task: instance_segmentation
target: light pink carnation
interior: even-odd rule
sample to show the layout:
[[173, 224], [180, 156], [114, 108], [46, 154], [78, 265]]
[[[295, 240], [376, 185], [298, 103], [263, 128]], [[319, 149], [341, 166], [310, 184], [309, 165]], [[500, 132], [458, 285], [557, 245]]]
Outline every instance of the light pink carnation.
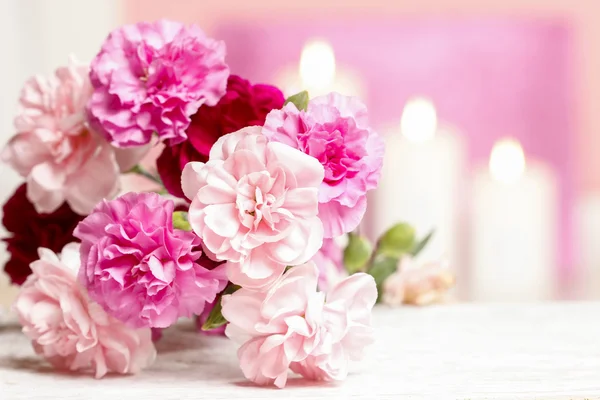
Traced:
[[50, 213], [56, 210], [66, 201], [75, 212], [84, 215], [90, 212], [99, 201], [116, 195], [119, 187], [119, 172], [132, 166], [143, 156], [143, 152], [128, 150], [119, 154], [101, 137], [89, 130], [85, 116], [85, 105], [91, 94], [91, 88], [87, 74], [88, 68], [71, 62], [69, 66], [58, 68], [53, 76], [46, 78], [34, 77], [25, 84], [20, 97], [20, 114], [15, 120], [17, 134], [11, 139], [1, 155], [2, 160], [7, 163], [22, 176], [27, 178], [27, 196], [39, 213]]
[[392, 306], [398, 306], [404, 304], [423, 306], [438, 303], [445, 301], [449, 290], [455, 285], [456, 280], [454, 272], [452, 272], [446, 260], [421, 264], [417, 263], [411, 256], [403, 256], [398, 264], [397, 270], [386, 279], [383, 286], [383, 302]]
[[91, 298], [101, 304], [108, 313], [133, 327], [168, 327], [180, 317], [190, 317], [195, 314], [201, 314], [206, 303], [213, 302], [217, 293], [224, 289], [227, 282], [223, 265], [210, 271], [197, 263], [200, 254], [200, 239], [191, 232], [173, 229], [172, 218], [174, 203], [154, 193], [127, 193], [112, 201], [103, 201], [75, 229], [74, 236], [82, 240], [80, 280], [87, 288]]
[[317, 160], [287, 145], [273, 142], [269, 143], [261, 133], [261, 127], [249, 127], [222, 137], [212, 146], [208, 163], [192, 162], [187, 164], [182, 175], [182, 187], [185, 194], [192, 202], [189, 211], [189, 220], [193, 230], [202, 238], [206, 252], [217, 260], [226, 260], [229, 279], [236, 284], [246, 287], [257, 288], [269, 285], [282, 274], [286, 266], [300, 264], [309, 260], [321, 246], [323, 234], [322, 224], [317, 215], [318, 210], [317, 193], [323, 178], [323, 168]]
[[358, 99], [334, 93], [325, 96], [317, 97], [309, 102], [307, 111], [299, 111], [291, 102], [281, 110], [272, 110], [267, 117], [263, 132], [270, 140], [281, 142], [298, 149], [318, 159], [325, 169], [325, 177], [319, 192], [319, 216], [323, 222], [326, 238], [335, 237], [354, 230], [359, 224], [366, 210], [367, 204], [366, 192], [377, 187], [383, 162], [384, 148], [383, 140], [368, 126], [367, 109]]
[[69, 370], [93, 370], [97, 379], [109, 372], [124, 374], [136, 373], [151, 364], [155, 359], [156, 351], [152, 343], [150, 329], [134, 330], [106, 314], [98, 304], [89, 301], [83, 288], [77, 283], [76, 272], [79, 267], [79, 244], [72, 243], [64, 247], [60, 258], [49, 249], [39, 248], [40, 260], [31, 263], [33, 273], [22, 287], [14, 305], [25, 334], [31, 339], [36, 352], [44, 357], [57, 368]]
[[144, 22], [119, 28], [111, 33], [104, 43], [101, 50], [92, 63], [90, 75], [95, 90], [88, 106], [88, 113], [95, 126], [117, 147], [135, 146], [148, 143], [155, 132], [162, 139], [169, 139], [172, 145], [187, 139], [185, 132], [190, 122], [190, 118], [203, 103], [213, 107], [225, 93], [229, 71], [225, 61], [225, 44], [207, 37], [195, 24], [189, 27], [177, 22], [163, 20], [153, 23]]
[[316, 291], [318, 272], [313, 262], [292, 268], [280, 277], [268, 291], [264, 292], [241, 289], [222, 298], [222, 314], [229, 322], [226, 329], [226, 335], [241, 344], [238, 355], [243, 373], [250, 380], [261, 385], [275, 384], [279, 388], [285, 386], [289, 368], [311, 380], [342, 380], [347, 376], [348, 360], [359, 360], [362, 356], [362, 348], [372, 342], [372, 329], [370, 325], [371, 310], [377, 298], [375, 282], [371, 276], [361, 273], [352, 275], [339, 283], [327, 294]]

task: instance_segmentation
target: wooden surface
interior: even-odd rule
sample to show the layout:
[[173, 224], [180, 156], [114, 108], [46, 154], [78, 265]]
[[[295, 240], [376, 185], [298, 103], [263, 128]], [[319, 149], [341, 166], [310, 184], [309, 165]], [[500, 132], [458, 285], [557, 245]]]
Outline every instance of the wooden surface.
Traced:
[[284, 390], [255, 387], [244, 379], [238, 367], [233, 344], [224, 338], [198, 336], [191, 324], [183, 323], [166, 331], [163, 340], [158, 343], [159, 357], [155, 365], [138, 376], [126, 377], [113, 376], [100, 380], [81, 375], [56, 374], [36, 356], [16, 325], [5, 322], [0, 326], [0, 400], [27, 399], [109, 399], [113, 400], [142, 399], [333, 399], [456, 399], [517, 400], [600, 399], [600, 303], [553, 303], [549, 304], [508, 305], [463, 304], [421, 308], [392, 309], [380, 307], [373, 312], [378, 341], [368, 350], [368, 360], [354, 364], [347, 381], [338, 384], [314, 383], [292, 378]]

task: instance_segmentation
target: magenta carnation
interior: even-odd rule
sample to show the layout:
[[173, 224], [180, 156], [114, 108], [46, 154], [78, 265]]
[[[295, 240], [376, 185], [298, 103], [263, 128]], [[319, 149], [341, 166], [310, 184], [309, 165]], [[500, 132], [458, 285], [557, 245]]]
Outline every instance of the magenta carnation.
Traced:
[[225, 53], [225, 43], [208, 38], [196, 25], [188, 27], [180, 23], [162, 20], [154, 23], [141, 23], [125, 26], [112, 32], [105, 41], [100, 52], [92, 62], [90, 75], [94, 90], [92, 97], [88, 104], [88, 113], [94, 127], [117, 147], [135, 146], [148, 143], [155, 132], [162, 139], [169, 139], [171, 144], [180, 143], [187, 138], [185, 131], [190, 123], [190, 118], [202, 104], [215, 105], [225, 93], [229, 70], [224, 61]]
[[367, 109], [358, 99], [333, 93], [310, 100], [306, 111], [299, 111], [291, 102], [281, 110], [273, 110], [267, 117], [263, 132], [270, 140], [281, 142], [296, 148], [318, 159], [325, 169], [325, 177], [319, 191], [319, 216], [323, 222], [326, 238], [335, 237], [354, 230], [359, 224], [366, 210], [367, 202], [366, 193], [377, 186], [383, 162], [384, 148], [383, 139], [368, 126]]
[[88, 290], [91, 298], [99, 303], [111, 315], [133, 327], [167, 327], [183, 316], [190, 317], [195, 314], [201, 314], [206, 303], [211, 303], [227, 283], [223, 266], [210, 270], [196, 263], [200, 256], [200, 241], [194, 233], [173, 229], [172, 218], [174, 203], [154, 193], [128, 193], [114, 200], [101, 202], [76, 228], [74, 236], [81, 240], [81, 267], [78, 278]]

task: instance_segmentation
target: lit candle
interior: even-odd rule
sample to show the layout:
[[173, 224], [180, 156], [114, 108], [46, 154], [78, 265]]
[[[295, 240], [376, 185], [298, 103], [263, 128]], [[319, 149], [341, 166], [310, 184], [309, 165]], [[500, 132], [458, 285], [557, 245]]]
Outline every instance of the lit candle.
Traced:
[[435, 107], [431, 101], [425, 98], [413, 98], [407, 102], [401, 118], [400, 129], [391, 130], [384, 136], [386, 147], [383, 170], [378, 189], [370, 196], [367, 218], [364, 225], [370, 236], [376, 238], [393, 224], [400, 222], [408, 222], [415, 227], [418, 237], [423, 237], [432, 230], [436, 231], [432, 239], [419, 256], [421, 261], [435, 261], [442, 257], [446, 257], [454, 269], [460, 267], [460, 228], [459, 209], [465, 157], [464, 143], [459, 136], [455, 134], [448, 128], [439, 124]]
[[556, 269], [557, 198], [556, 183], [550, 169], [539, 163], [527, 163], [524, 152], [519, 142], [513, 139], [502, 139], [495, 144], [491, 153], [488, 169], [481, 169], [476, 172], [473, 187], [470, 248], [472, 273], [471, 294], [475, 300], [503, 301], [536, 300], [548, 299], [552, 294]]
[[337, 66], [334, 49], [327, 41], [318, 39], [308, 40], [301, 51], [299, 64], [285, 68], [276, 79], [286, 96], [290, 96], [303, 90], [307, 90], [311, 98], [333, 92], [359, 97], [365, 103], [365, 91], [361, 85], [361, 81], [358, 75], [345, 66]]

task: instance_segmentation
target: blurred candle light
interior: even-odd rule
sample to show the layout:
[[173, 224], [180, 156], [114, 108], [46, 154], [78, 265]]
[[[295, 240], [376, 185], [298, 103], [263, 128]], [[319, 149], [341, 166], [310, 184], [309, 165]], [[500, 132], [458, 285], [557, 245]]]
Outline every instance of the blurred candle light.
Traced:
[[303, 90], [307, 90], [311, 99], [334, 91], [346, 95], [359, 97], [361, 101], [366, 102], [364, 89], [359, 75], [344, 65], [337, 65], [335, 51], [330, 43], [322, 39], [310, 39], [303, 45], [298, 64], [284, 68], [275, 80], [286, 96], [290, 96]]
[[489, 165], [490, 173], [496, 180], [507, 183], [513, 183], [519, 180], [525, 171], [526, 165], [524, 152], [519, 142], [513, 139], [503, 139], [496, 143], [493, 148], [491, 153]]
[[299, 68], [299, 72], [303, 88], [309, 91], [309, 93], [322, 94], [321, 91], [332, 87], [335, 79], [336, 71], [335, 55], [333, 49], [329, 43], [321, 40], [314, 40], [305, 45], [301, 53]]
[[487, 169], [481, 168], [476, 172], [473, 184], [473, 213], [471, 220], [471, 240], [469, 244], [471, 256], [472, 278], [471, 292], [475, 300], [510, 301], [544, 300], [552, 296], [556, 266], [557, 196], [555, 178], [548, 167], [538, 162], [527, 163], [523, 148], [517, 140], [508, 138], [500, 140], [494, 144]]
[[418, 97], [408, 101], [402, 114], [401, 123], [401, 131], [404, 136], [411, 141], [416, 142], [424, 142], [434, 138], [438, 125], [436, 109], [431, 101], [425, 98]]
[[378, 189], [370, 195], [368, 213], [364, 225], [365, 229], [372, 238], [376, 238], [395, 223], [403, 221], [414, 225], [419, 238], [434, 230], [434, 237], [419, 256], [419, 261], [435, 261], [445, 256], [453, 268], [461, 267], [459, 206], [464, 174], [465, 148], [462, 138], [446, 124], [440, 123], [435, 106], [431, 100], [420, 96], [407, 100], [400, 121], [400, 129], [390, 129], [384, 133], [386, 148], [383, 171]]

